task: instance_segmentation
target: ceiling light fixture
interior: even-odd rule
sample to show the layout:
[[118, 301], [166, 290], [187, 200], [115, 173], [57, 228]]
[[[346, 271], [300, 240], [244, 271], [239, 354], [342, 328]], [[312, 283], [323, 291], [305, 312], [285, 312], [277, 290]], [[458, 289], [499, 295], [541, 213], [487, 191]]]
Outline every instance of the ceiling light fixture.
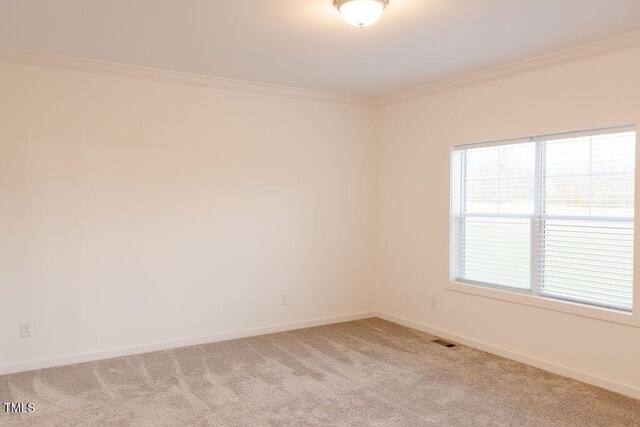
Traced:
[[380, 18], [389, 0], [334, 0], [334, 5], [342, 14], [344, 20], [351, 25], [361, 27], [369, 26], [377, 22]]

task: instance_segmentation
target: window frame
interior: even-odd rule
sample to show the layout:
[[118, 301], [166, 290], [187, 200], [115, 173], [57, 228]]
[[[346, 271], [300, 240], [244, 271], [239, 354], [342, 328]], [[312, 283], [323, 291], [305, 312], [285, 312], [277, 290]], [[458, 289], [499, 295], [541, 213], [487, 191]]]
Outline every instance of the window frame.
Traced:
[[[579, 131], [566, 131], [546, 133], [522, 138], [508, 138], [480, 143], [455, 144], [450, 146], [450, 177], [449, 272], [449, 282], [445, 289], [450, 291], [494, 299], [592, 318], [633, 326], [640, 327], [640, 291], [638, 265], [640, 253], [640, 233], [636, 233], [640, 221], [638, 217], [640, 200], [639, 175], [637, 168], [640, 163], [640, 135], [637, 124], [626, 124], [601, 127]], [[581, 134], [592, 135], [623, 128], [633, 129], [636, 133], [635, 148], [634, 204], [633, 265], [633, 296], [631, 310], [597, 305], [583, 300], [567, 299], [549, 293], [541, 292], [537, 289], [538, 285], [536, 265], [533, 259], [537, 251], [538, 237], [541, 215], [536, 210], [542, 205], [536, 201], [533, 213], [525, 215], [511, 214], [507, 217], [531, 218], [531, 240], [530, 255], [532, 259], [531, 266], [531, 289], [523, 289], [464, 279], [456, 278], [456, 259], [454, 241], [454, 221], [462, 221], [465, 216], [454, 214], [454, 185], [459, 178], [454, 177], [454, 154], [462, 148], [476, 148], [530, 142], [536, 142], [535, 151], [536, 184], [534, 198], [543, 197], [539, 192], [540, 186], [538, 181], [545, 173], [537, 169], [544, 166], [540, 151], [545, 145], [537, 142], [548, 140], [553, 136], [573, 134], [577, 136]]]

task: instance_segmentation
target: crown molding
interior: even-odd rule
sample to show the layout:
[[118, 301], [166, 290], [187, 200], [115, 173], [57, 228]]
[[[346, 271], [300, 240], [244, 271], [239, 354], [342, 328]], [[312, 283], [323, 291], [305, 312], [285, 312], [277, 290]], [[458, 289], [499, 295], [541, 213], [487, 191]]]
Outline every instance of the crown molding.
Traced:
[[456, 89], [471, 85], [504, 78], [524, 73], [576, 62], [640, 47], [640, 32], [635, 32], [595, 42], [537, 57], [525, 60], [438, 82], [407, 91], [378, 98], [378, 106], [383, 106]]
[[395, 94], [379, 97], [359, 96], [240, 80], [203, 75], [109, 62], [0, 47], [0, 62], [6, 62], [49, 67], [144, 80], [256, 93], [295, 98], [310, 99], [328, 102], [370, 107], [380, 107], [448, 91], [472, 85], [513, 76], [524, 73], [576, 62], [632, 49], [640, 48], [640, 31], [620, 36], [497, 67], [427, 85]]
[[43, 66], [83, 72], [152, 81], [247, 92], [295, 98], [311, 99], [328, 102], [373, 107], [378, 106], [378, 100], [374, 97], [358, 96], [308, 89], [210, 76], [146, 67], [50, 54], [38, 52], [0, 47], [0, 62], [6, 62], [27, 65]]

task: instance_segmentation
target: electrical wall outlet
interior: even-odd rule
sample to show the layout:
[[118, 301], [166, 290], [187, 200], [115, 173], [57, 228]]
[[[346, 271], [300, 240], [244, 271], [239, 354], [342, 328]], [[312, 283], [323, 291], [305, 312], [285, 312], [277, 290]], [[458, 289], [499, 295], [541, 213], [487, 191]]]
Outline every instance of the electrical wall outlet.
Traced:
[[281, 294], [281, 305], [288, 305], [288, 295], [286, 294]]
[[32, 327], [31, 322], [24, 322], [20, 323], [20, 333], [21, 337], [31, 337], [32, 335]]
[[432, 297], [431, 296], [430, 305], [432, 309], [436, 309], [437, 307], [437, 299], [436, 297]]

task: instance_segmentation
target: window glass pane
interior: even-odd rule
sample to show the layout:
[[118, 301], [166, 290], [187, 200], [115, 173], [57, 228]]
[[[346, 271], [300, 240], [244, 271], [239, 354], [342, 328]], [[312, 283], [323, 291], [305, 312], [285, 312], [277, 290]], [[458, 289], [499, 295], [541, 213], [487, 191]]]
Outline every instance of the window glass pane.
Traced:
[[464, 223], [463, 274], [464, 279], [498, 285], [526, 289], [530, 289], [530, 219], [488, 218], [480, 218], [466, 217]]
[[534, 207], [533, 202], [535, 178], [535, 143], [530, 143], [503, 145], [484, 148], [470, 149], [466, 151], [466, 183], [465, 213], [533, 214]]
[[597, 135], [592, 137], [593, 171], [596, 174], [616, 174], [620, 173], [627, 174], [633, 174], [635, 171], [635, 156], [636, 132], [626, 132], [613, 134]]
[[545, 213], [549, 215], [589, 215], [590, 179], [589, 175], [563, 176], [559, 176], [548, 176], [545, 180], [546, 187], [545, 192], [546, 203], [545, 208]]
[[545, 155], [545, 183], [544, 190], [545, 198], [544, 213], [549, 215], [611, 216], [633, 217], [635, 160], [635, 132], [618, 133], [551, 140], [546, 141], [544, 149]]
[[591, 199], [591, 206], [590, 215], [596, 216], [615, 217], [625, 217], [632, 218], [634, 215], [634, 174], [626, 174], [624, 175], [609, 175], [595, 176], [592, 178]]
[[593, 175], [592, 186], [591, 215], [602, 216], [616, 216], [633, 218], [634, 214], [635, 153], [636, 135], [635, 131], [615, 134], [593, 136], [592, 141], [592, 165]]

